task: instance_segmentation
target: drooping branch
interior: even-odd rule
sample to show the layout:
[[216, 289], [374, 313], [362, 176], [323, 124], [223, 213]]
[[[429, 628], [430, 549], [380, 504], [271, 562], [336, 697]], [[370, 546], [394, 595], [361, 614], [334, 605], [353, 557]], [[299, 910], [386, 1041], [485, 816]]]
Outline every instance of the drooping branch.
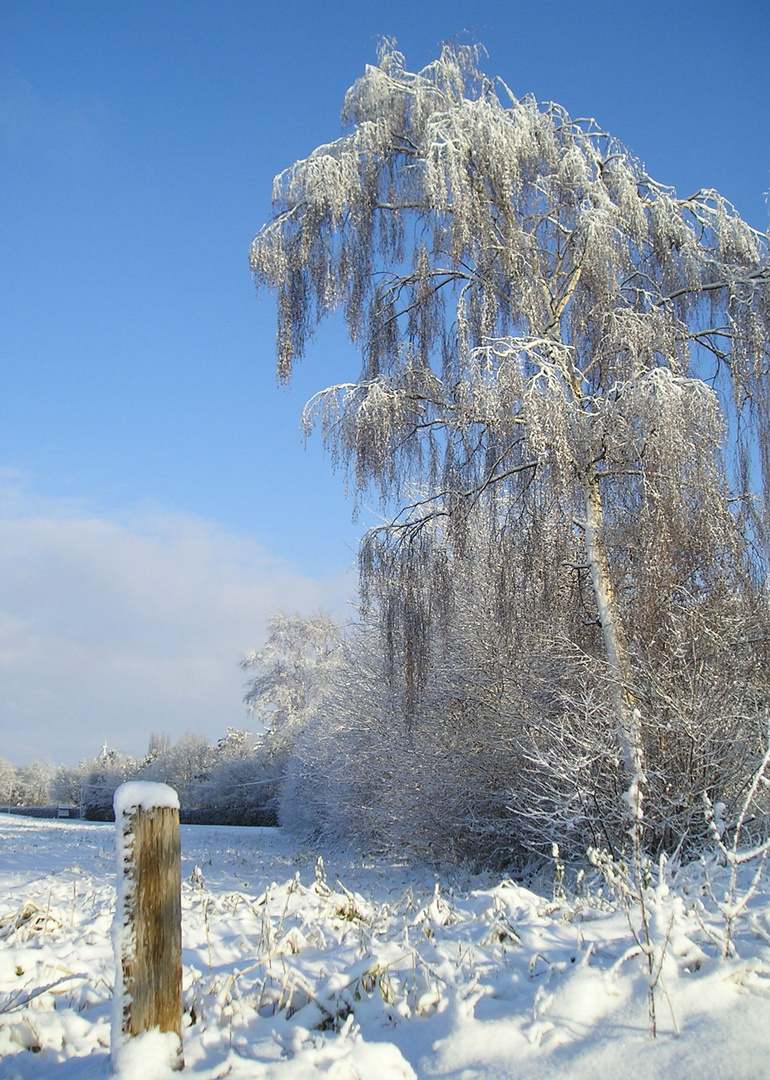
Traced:
[[[446, 47], [437, 61], [412, 74], [391, 42], [345, 96], [345, 133], [276, 178], [274, 215], [253, 240], [251, 259], [255, 280], [278, 292], [278, 373], [287, 379], [318, 321], [339, 310], [365, 360], [360, 379], [315, 394], [302, 416], [307, 431], [315, 424], [358, 495], [376, 487], [389, 523], [376, 530], [378, 556], [362, 553], [362, 572], [382, 601], [392, 638], [397, 610], [421, 634], [453, 591], [447, 564], [473, 558], [470, 537], [483, 520], [489, 561], [517, 567], [515, 587], [503, 568], [496, 579], [509, 611], [531, 593], [522, 583], [523, 567], [551, 585], [566, 565], [589, 567], [603, 655], [615, 704], [618, 742], [629, 769], [638, 750], [631, 731], [637, 655], [649, 647], [638, 627], [662, 634], [668, 606], [685, 590], [697, 606], [729, 582], [738, 593], [752, 575], [745, 534], [764, 558], [770, 557], [770, 531], [747, 495], [759, 469], [770, 493], [770, 274], [767, 241], [715, 192], [703, 190], [684, 200], [652, 178], [634, 156], [592, 119], [573, 119], [557, 104], [515, 98], [502, 80], [491, 81], [479, 71], [477, 51]], [[550, 616], [559, 626], [568, 586], [558, 587]], [[729, 491], [744, 492], [738, 516]], [[428, 652], [409, 648], [410, 665]]]

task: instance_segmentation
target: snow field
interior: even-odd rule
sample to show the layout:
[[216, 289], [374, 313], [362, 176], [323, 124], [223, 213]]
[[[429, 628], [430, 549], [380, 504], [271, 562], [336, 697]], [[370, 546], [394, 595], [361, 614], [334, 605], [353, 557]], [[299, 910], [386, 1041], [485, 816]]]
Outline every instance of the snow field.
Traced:
[[[770, 1075], [770, 891], [763, 886], [736, 930], [736, 955], [721, 959], [722, 922], [703, 885], [706, 870], [718, 896], [723, 870], [696, 865], [648, 891], [659, 981], [656, 991], [659, 1038], [648, 1036], [646, 969], [632, 937], [636, 912], [621, 910], [596, 873], [588, 876], [579, 894], [553, 900], [547, 882], [538, 893], [509, 881], [463, 879], [459, 872], [437, 879], [430, 870], [365, 862], [339, 853], [300, 852], [279, 830], [182, 826], [185, 1075], [205, 1080], [224, 1078], [295, 1080], [325, 1075], [336, 1080], [391, 1080], [416, 1077], [464, 1080], [616, 1076], [675, 1076], [682, 1080], [759, 1080]], [[110, 931], [115, 905], [114, 826], [0, 817], [0, 1078], [82, 1080], [110, 1076], [110, 1013], [115, 971]], [[168, 1080], [163, 1036], [149, 1032], [121, 1056], [120, 1080]]]

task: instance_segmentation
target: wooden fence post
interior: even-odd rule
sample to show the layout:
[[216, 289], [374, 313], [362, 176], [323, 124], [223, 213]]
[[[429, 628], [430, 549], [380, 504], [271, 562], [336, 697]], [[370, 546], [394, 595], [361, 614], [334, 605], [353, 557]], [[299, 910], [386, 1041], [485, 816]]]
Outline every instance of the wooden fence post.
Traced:
[[130, 1047], [132, 1038], [150, 1030], [161, 1033], [162, 1050], [173, 1069], [183, 1069], [182, 1040], [181, 882], [181, 857], [179, 833], [179, 805], [177, 793], [165, 784], [134, 782], [119, 786], [114, 798], [118, 872], [116, 912], [113, 930], [116, 964], [116, 979], [112, 1023], [112, 1057], [115, 1066]]

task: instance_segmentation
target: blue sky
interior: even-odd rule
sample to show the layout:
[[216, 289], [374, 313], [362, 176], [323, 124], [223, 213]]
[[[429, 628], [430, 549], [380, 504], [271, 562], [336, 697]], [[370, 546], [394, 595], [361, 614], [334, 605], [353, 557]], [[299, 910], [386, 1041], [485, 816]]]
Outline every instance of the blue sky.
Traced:
[[634, 150], [655, 178], [687, 195], [701, 186], [718, 188], [757, 229], [767, 230], [770, 172], [770, 4], [765, 0], [572, 3], [463, 2], [263, 3], [258, 0], [0, 0], [0, 483], [0, 755], [21, 762], [39, 754], [68, 762], [97, 751], [102, 740], [140, 754], [151, 731], [199, 731], [213, 739], [247, 722], [238, 658], [263, 640], [265, 618], [276, 607], [309, 611], [322, 604], [342, 614], [355, 589], [353, 565], [358, 534], [340, 476], [333, 475], [315, 437], [304, 447], [298, 428], [301, 404], [317, 388], [356, 375], [356, 358], [336, 326], [323, 329], [289, 390], [277, 388], [273, 367], [272, 297], [255, 295], [247, 264], [249, 242], [269, 213], [273, 175], [339, 133], [339, 111], [345, 90], [374, 58], [379, 35], [395, 36], [412, 70], [431, 61], [440, 41], [466, 30], [488, 48], [487, 72], [501, 75], [516, 94], [559, 101], [575, 116], [591, 115]]

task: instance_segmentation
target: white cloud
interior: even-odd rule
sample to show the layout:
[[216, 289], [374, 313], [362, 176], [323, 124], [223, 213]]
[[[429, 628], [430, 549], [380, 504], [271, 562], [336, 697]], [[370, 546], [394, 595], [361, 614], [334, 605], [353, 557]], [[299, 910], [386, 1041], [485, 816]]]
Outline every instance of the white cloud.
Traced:
[[151, 731], [165, 731], [174, 739], [187, 729], [217, 739], [230, 726], [248, 726], [242, 699], [244, 676], [237, 663], [246, 650], [262, 644], [266, 617], [278, 608], [308, 612], [323, 606], [343, 617], [356, 585], [353, 575], [323, 581], [304, 576], [250, 540], [230, 535], [208, 521], [161, 512], [134, 513], [120, 520], [88, 514], [74, 505], [26, 498], [17, 485], [4, 486], [0, 501], [0, 755], [20, 763], [37, 756], [70, 763], [98, 751], [103, 738], [120, 749], [141, 754]]

